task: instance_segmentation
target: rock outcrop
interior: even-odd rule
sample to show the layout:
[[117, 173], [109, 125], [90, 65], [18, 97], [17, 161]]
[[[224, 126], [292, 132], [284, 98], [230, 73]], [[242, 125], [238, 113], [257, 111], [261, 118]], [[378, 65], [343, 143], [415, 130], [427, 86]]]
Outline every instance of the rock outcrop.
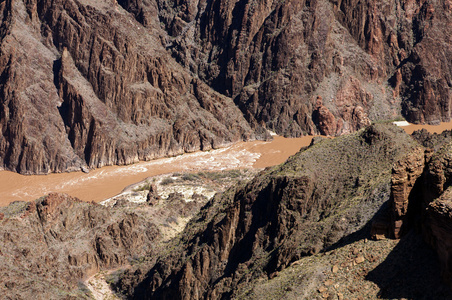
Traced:
[[[420, 147], [415, 149], [404, 158], [395, 164], [392, 170], [391, 186], [392, 236], [399, 239], [404, 233], [404, 227], [410, 227], [407, 223], [409, 214], [409, 204], [420, 200], [420, 196], [421, 192], [418, 180], [424, 171], [425, 163], [425, 156], [423, 148]], [[416, 188], [416, 182], [418, 186]]]
[[330, 140], [325, 139], [301, 151], [284, 164], [265, 171], [246, 185], [233, 188], [211, 200], [187, 226], [184, 232], [169, 245], [170, 253], [162, 255], [150, 271], [138, 269], [124, 274], [117, 286], [136, 298], [183, 299], [212, 299], [231, 298], [239, 285], [248, 284], [261, 276], [272, 277], [298, 259], [325, 249], [339, 241], [344, 236], [353, 232], [368, 222], [384, 202], [389, 201], [392, 165], [419, 147], [403, 131], [393, 126], [374, 125], [359, 133]]
[[452, 236], [450, 233], [450, 224], [452, 220], [451, 210], [452, 206], [451, 202], [452, 166], [452, 143], [448, 142], [435, 153], [432, 156], [427, 165], [424, 176], [423, 189], [423, 200], [422, 204], [425, 209], [422, 221], [422, 229], [424, 238], [436, 251], [441, 262], [443, 277], [448, 284], [452, 286], [452, 249], [450, 245], [452, 245]]
[[[414, 227], [421, 230], [424, 238], [436, 251], [441, 262], [443, 277], [448, 286], [452, 286], [452, 249], [452, 235], [450, 234], [452, 218], [452, 163], [452, 145], [450, 132], [446, 131], [441, 134], [429, 134], [425, 131], [420, 131], [413, 134], [416, 139], [430, 148], [424, 150], [417, 148], [395, 164], [393, 168], [391, 192], [391, 237], [399, 238], [410, 229]], [[373, 229], [374, 233], [380, 233], [381, 229], [385, 230], [383, 224], [376, 223]]]
[[149, 193], [147, 194], [146, 201], [149, 205], [154, 205], [160, 198], [160, 196], [158, 194], [157, 187], [155, 184], [151, 184], [149, 187]]

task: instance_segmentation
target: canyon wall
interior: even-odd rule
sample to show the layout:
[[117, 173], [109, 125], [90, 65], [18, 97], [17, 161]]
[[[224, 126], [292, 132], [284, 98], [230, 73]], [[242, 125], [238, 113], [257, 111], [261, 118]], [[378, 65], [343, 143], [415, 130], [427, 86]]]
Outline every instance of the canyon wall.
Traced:
[[450, 103], [452, 92], [452, 43], [452, 5], [450, 1], [401, 0], [390, 2], [343, 0], [286, 1], [236, 0], [181, 0], [169, 2], [164, 0], [105, 0], [101, 1], [77, 0], [6, 0], [0, 6], [0, 90], [2, 101], [0, 107], [0, 155], [2, 167], [22, 173], [42, 173], [68, 171], [114, 164], [123, 164], [191, 151], [220, 147], [240, 140], [268, 138], [265, 128], [287, 136], [313, 134], [338, 135], [351, 132], [370, 124], [371, 120], [390, 119], [404, 116], [408, 121], [418, 123], [436, 123], [450, 120]]
[[[152, 28], [145, 28], [126, 12], [114, 1], [6, 1], [2, 3], [1, 48], [0, 60], [2, 101], [0, 120], [2, 136], [0, 142], [1, 166], [22, 173], [44, 173], [76, 170], [85, 167], [91, 168], [114, 164], [127, 164], [142, 160], [194, 151], [221, 147], [237, 141], [255, 139], [256, 135], [232, 100], [214, 91], [175, 62], [162, 45], [161, 39], [162, 31], [157, 25]], [[267, 134], [261, 130], [260, 138], [266, 138]]]
[[[158, 1], [159, 16], [169, 37], [167, 47], [179, 63], [193, 72], [218, 91], [233, 98], [250, 122], [264, 124], [279, 134], [291, 136], [317, 132], [333, 135], [354, 131], [368, 124], [369, 120], [393, 118], [401, 113], [408, 121], [416, 123], [436, 123], [450, 120], [450, 105], [452, 81], [451, 45], [452, 5], [451, 1], [394, 1], [390, 2], [346, 0], [323, 1], [319, 0], [261, 1], [257, 0], [229, 1], [224, 0], [202, 1], [185, 0], [173, 2]], [[121, 1], [123, 6], [130, 11], [144, 24], [149, 23], [145, 17], [149, 1]], [[315, 115], [325, 115], [329, 130], [322, 130], [322, 118]]]

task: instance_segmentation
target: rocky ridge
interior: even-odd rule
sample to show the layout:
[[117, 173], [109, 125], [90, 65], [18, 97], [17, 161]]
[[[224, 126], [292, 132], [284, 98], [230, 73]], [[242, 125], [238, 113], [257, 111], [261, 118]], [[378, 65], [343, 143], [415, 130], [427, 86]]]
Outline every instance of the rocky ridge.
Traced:
[[[75, 283], [98, 271], [117, 267], [126, 268], [103, 276], [124, 297], [139, 299], [256, 299], [280, 297], [295, 299], [301, 295], [310, 298], [358, 298], [373, 296], [387, 298], [425, 298], [434, 295], [436, 299], [449, 299], [452, 293], [439, 282], [440, 275], [450, 284], [451, 275], [449, 246], [451, 239], [448, 228], [451, 220], [450, 157], [452, 143], [448, 134], [417, 139], [433, 144], [435, 150], [422, 147], [399, 128], [389, 124], [375, 124], [356, 133], [332, 139], [318, 138], [282, 165], [265, 169], [249, 181], [235, 183], [240, 178], [250, 176], [247, 172], [230, 171], [223, 173], [173, 174], [152, 182], [144, 182], [131, 188], [144, 199], [142, 204], [129, 202], [126, 194], [117, 197], [109, 208], [82, 202], [64, 195], [53, 194], [31, 203], [16, 202], [1, 210], [0, 219], [4, 237], [0, 259], [5, 267], [1, 276], [7, 279], [1, 293], [11, 298], [29, 297], [23, 291], [49, 298], [68, 299], [91, 296], [84, 283]], [[210, 200], [196, 193], [186, 202], [184, 194], [176, 191], [178, 185], [193, 188], [200, 183], [208, 184], [214, 178], [220, 186], [234, 184]], [[438, 261], [416, 231], [431, 245], [438, 255]], [[368, 241], [371, 232], [381, 241]], [[185, 225], [185, 229], [174, 237], [174, 232], [184, 229], [178, 223]], [[401, 240], [383, 239], [384, 235]], [[36, 252], [35, 245], [43, 245]]]
[[146, 215], [139, 211], [135, 212], [108, 209], [100, 205], [87, 203], [63, 194], [51, 194], [33, 202], [17, 202], [1, 209], [2, 213], [0, 233], [2, 237], [0, 259], [2, 267], [0, 273], [3, 283], [0, 287], [2, 298], [11, 299], [76, 299], [85, 297], [80, 281], [102, 269], [112, 268], [131, 263], [132, 259], [145, 255], [151, 255], [160, 238], [160, 232], [156, 225], [147, 220]]
[[416, 149], [418, 145], [401, 130], [393, 126], [374, 125], [358, 133], [330, 140], [322, 140], [295, 155], [284, 164], [264, 171], [247, 184], [233, 188], [210, 201], [188, 225], [183, 233], [172, 241], [170, 253], [162, 254], [155, 265], [151, 264], [147, 272], [145, 263], [142, 268], [126, 272], [116, 287], [137, 299], [156, 297], [162, 299], [218, 299], [235, 297], [234, 291], [240, 285], [252, 285], [257, 278], [264, 277], [273, 278], [295, 261], [331, 247], [341, 239], [364, 226], [390, 197], [391, 168], [393, 164]]
[[128, 188], [132, 190], [111, 199], [102, 205], [84, 202], [64, 194], [51, 194], [31, 202], [15, 202], [6, 207], [0, 207], [0, 262], [2, 266], [0, 270], [0, 293], [4, 299], [88, 299], [110, 292], [108, 283], [110, 274], [115, 274], [118, 270], [137, 263], [145, 257], [153, 257], [164, 248], [166, 242], [182, 230], [186, 224], [215, 193], [222, 191], [239, 180], [247, 179], [255, 174], [255, 170], [231, 170], [219, 172], [177, 173], [150, 178]]
[[[396, 298], [423, 298], [432, 296], [432, 288], [437, 299], [449, 299], [452, 293], [439, 282], [440, 273], [447, 284], [451, 284], [449, 224], [451, 220], [450, 157], [452, 143], [448, 134], [434, 135], [418, 140], [431, 143], [436, 150], [422, 147], [399, 129], [389, 125], [376, 124], [358, 133], [330, 140], [318, 140], [280, 166], [267, 169], [247, 184], [231, 189], [221, 196], [211, 200], [187, 226], [184, 232], [171, 242], [171, 252], [161, 254], [157, 262], [146, 262], [126, 272], [116, 284], [118, 290], [135, 299], [151, 298], [168, 299], [257, 299], [277, 297], [296, 298], [300, 296], [325, 298], [362, 297], [355, 284], [359, 281], [366, 290], [365, 296]], [[369, 234], [384, 229], [378, 238], [393, 237], [401, 241], [366, 241]], [[415, 275], [414, 264], [433, 275], [429, 280]], [[439, 262], [421, 239], [417, 231], [436, 252]], [[395, 272], [395, 268], [407, 269], [403, 276]], [[347, 270], [357, 272], [351, 280]]]

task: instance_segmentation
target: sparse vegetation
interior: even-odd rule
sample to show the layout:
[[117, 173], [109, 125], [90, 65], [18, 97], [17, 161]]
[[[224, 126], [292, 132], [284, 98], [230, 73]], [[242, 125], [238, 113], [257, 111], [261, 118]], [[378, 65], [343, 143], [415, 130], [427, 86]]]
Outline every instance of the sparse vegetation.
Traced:
[[147, 191], [149, 190], [152, 184], [152, 183], [147, 182], [142, 185], [133, 189], [134, 192]]
[[167, 177], [163, 179], [160, 183], [162, 185], [168, 185], [174, 183], [175, 181], [174, 179], [170, 177]]

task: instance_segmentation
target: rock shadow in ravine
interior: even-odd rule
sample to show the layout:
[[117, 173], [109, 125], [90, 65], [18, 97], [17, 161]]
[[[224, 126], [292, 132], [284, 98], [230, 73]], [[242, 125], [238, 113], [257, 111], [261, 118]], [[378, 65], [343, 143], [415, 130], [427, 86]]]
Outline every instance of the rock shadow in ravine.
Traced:
[[413, 230], [401, 238], [399, 242], [383, 262], [379, 265], [366, 276], [366, 280], [370, 280], [380, 287], [379, 298], [388, 299], [446, 299], [452, 299], [452, 290], [442, 281], [440, 263], [434, 250], [423, 241], [422, 237]]

